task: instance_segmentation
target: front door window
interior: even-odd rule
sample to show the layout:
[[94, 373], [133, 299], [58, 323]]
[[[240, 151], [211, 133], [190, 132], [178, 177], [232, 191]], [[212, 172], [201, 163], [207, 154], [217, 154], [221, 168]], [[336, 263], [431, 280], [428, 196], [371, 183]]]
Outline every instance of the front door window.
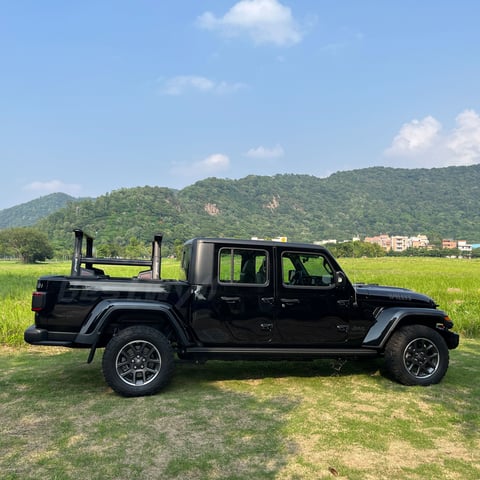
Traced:
[[283, 285], [288, 286], [317, 287], [331, 287], [334, 283], [334, 273], [332, 268], [323, 255], [308, 253], [285, 252], [282, 258], [282, 269]]

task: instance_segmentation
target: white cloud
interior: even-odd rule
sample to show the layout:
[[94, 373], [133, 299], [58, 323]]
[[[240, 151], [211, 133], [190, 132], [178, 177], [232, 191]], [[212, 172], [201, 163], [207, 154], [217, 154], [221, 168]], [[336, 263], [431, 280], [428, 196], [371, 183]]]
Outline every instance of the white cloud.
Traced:
[[447, 140], [446, 145], [448, 149], [452, 152], [453, 156], [456, 160], [455, 164], [460, 165], [471, 165], [480, 162], [480, 117], [474, 110], [466, 110], [456, 117], [457, 126]]
[[383, 153], [392, 159], [391, 165], [405, 167], [411, 166], [438, 167], [453, 165], [471, 165], [480, 162], [480, 116], [473, 110], [465, 110], [456, 117], [456, 127], [450, 131], [442, 132], [442, 124], [430, 115], [421, 120], [414, 120], [403, 125], [393, 140], [392, 145]]
[[302, 41], [302, 33], [293, 16], [290, 8], [283, 5], [277, 0], [242, 0], [237, 3], [221, 17], [216, 17], [212, 12], [204, 12], [197, 20], [197, 25], [205, 30], [217, 31], [226, 36], [236, 36], [245, 35], [249, 37], [257, 44], [273, 44], [279, 46], [293, 45]]
[[415, 119], [408, 123], [405, 123], [401, 128], [399, 132], [395, 137], [391, 146], [386, 152], [388, 155], [408, 155], [415, 154], [431, 147], [438, 137], [438, 134], [441, 129], [441, 125], [436, 119], [431, 116], [429, 116], [420, 121]]
[[229, 157], [223, 154], [218, 153], [212, 155], [197, 163], [196, 166], [211, 172], [218, 173], [216, 172], [227, 170], [230, 164]]
[[265, 159], [278, 158], [284, 156], [284, 150], [281, 145], [277, 145], [272, 148], [268, 148], [261, 146], [251, 149], [246, 152], [246, 156], [252, 158], [261, 159]]
[[77, 196], [81, 192], [82, 188], [79, 184], [68, 184], [56, 179], [55, 180], [45, 181], [47, 182], [35, 181], [24, 186], [22, 190], [30, 191], [38, 194], [39, 195], [45, 195], [47, 194], [61, 192], [69, 194], [73, 196]]
[[246, 85], [240, 82], [234, 83], [228, 83], [224, 81], [216, 82], [203, 76], [189, 75], [182, 76], [176, 76], [163, 81], [160, 91], [162, 94], [175, 96], [184, 94], [188, 92], [197, 92], [223, 94], [232, 93], [246, 87]]
[[229, 169], [230, 165], [230, 160], [228, 156], [220, 153], [216, 153], [209, 156], [202, 160], [188, 164], [175, 164], [171, 170], [171, 173], [185, 177], [194, 178], [211, 176], [215, 176]]

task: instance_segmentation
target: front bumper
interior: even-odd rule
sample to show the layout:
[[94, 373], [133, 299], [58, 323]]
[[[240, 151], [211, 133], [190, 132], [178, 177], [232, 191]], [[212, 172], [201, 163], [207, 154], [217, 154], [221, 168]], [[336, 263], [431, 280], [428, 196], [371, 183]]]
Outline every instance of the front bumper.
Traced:
[[446, 330], [440, 332], [445, 340], [448, 348], [450, 349], [454, 349], [458, 347], [459, 345], [459, 336], [457, 333]]

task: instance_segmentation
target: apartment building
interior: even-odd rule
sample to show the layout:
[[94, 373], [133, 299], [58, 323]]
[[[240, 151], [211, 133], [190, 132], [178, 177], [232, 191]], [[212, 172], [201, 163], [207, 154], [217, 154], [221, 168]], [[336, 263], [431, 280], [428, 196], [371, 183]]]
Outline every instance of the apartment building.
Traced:
[[410, 237], [409, 240], [409, 247], [412, 248], [428, 248], [429, 244], [429, 240], [427, 236], [425, 235], [418, 235], [415, 237]]
[[411, 247], [416, 248], [426, 247], [429, 243], [428, 238], [424, 235], [420, 235], [416, 237], [398, 236], [391, 236], [384, 234], [372, 237], [365, 237], [364, 241], [368, 243], [378, 244], [386, 251], [401, 252]]
[[407, 249], [408, 247], [408, 237], [404, 236], [392, 236], [391, 239], [391, 250], [394, 252], [401, 252]]
[[467, 254], [468, 255], [472, 253], [472, 245], [466, 244], [468, 243], [464, 240], [458, 240], [457, 243], [457, 247], [459, 251], [463, 254]]
[[384, 250], [389, 251], [391, 250], [392, 242], [391, 237], [387, 235], [384, 234], [372, 237], [365, 237], [364, 241], [368, 243], [376, 244], [383, 248]]
[[457, 249], [457, 242], [456, 240], [448, 239], [443, 239], [442, 242], [442, 249]]
[[[428, 237], [425, 235], [420, 234], [412, 237], [402, 236], [390, 236], [386, 234], [382, 234], [376, 236], [364, 238], [364, 242], [376, 244], [386, 251], [398, 252], [402, 252], [410, 248], [431, 248]], [[442, 249], [459, 249], [461, 254], [466, 255], [472, 254], [473, 247], [464, 240], [442, 239]], [[337, 240], [332, 239], [328, 240], [323, 240], [315, 243], [319, 244], [338, 243]], [[358, 240], [356, 236], [353, 241]]]

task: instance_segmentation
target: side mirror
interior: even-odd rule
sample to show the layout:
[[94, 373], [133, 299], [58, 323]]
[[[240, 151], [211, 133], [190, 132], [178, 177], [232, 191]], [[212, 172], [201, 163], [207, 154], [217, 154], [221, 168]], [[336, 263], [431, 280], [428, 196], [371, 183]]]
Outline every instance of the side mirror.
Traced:
[[340, 287], [341, 287], [345, 286], [347, 282], [346, 281], [347, 279], [345, 273], [341, 271], [337, 271], [334, 275], [334, 280], [335, 286]]

